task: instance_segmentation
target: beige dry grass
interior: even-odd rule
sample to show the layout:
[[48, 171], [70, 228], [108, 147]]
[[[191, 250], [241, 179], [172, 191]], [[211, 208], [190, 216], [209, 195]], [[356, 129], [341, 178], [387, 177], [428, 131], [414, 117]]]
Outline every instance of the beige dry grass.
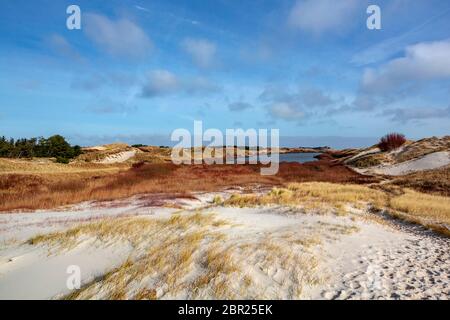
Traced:
[[436, 195], [430, 195], [406, 189], [404, 194], [400, 196], [394, 197], [390, 200], [389, 207], [391, 214], [395, 216], [411, 222], [417, 223], [445, 234], [450, 235], [450, 198]]
[[310, 183], [296, 183], [290, 184], [285, 188], [274, 188], [266, 195], [259, 196], [255, 195], [234, 195], [224, 203], [226, 205], [243, 207], [250, 206], [269, 205], [296, 206], [315, 211], [319, 213], [329, 212], [331, 210], [340, 215], [345, 214], [345, 206], [349, 204], [356, 206], [364, 205], [369, 203], [383, 206], [387, 201], [388, 197], [384, 192], [364, 186], [356, 185], [346, 185], [316, 182]]
[[251, 207], [265, 205], [276, 205], [300, 207], [305, 209], [309, 212], [323, 213], [328, 212], [333, 212], [338, 215], [346, 215], [348, 205], [360, 208], [375, 208], [379, 211], [383, 211], [394, 217], [419, 224], [443, 234], [450, 235], [450, 197], [427, 194], [388, 185], [370, 187], [358, 185], [346, 185], [326, 183], [290, 183], [287, 188], [274, 188], [266, 195], [234, 195], [223, 204], [230, 206]]
[[[182, 296], [192, 299], [233, 299], [237, 298], [260, 299], [300, 298], [305, 286], [314, 286], [322, 281], [321, 276], [316, 272], [319, 262], [310, 249], [321, 242], [317, 234], [301, 235], [295, 232], [272, 234], [259, 238], [254, 236], [231, 238], [224, 230], [241, 227], [220, 219], [212, 213], [190, 213], [182, 212], [167, 218], [156, 218], [142, 217], [107, 219], [103, 221], [79, 226], [67, 231], [38, 236], [28, 240], [31, 245], [47, 245], [53, 255], [74, 248], [83, 241], [96, 239], [96, 246], [126, 241], [134, 248], [128, 259], [119, 266], [64, 298], [69, 299], [157, 299], [163, 296], [173, 297]], [[345, 227], [338, 227], [334, 225], [320, 225], [319, 230], [327, 235], [334, 233], [338, 236], [351, 231]], [[276, 281], [270, 280], [275, 274], [283, 276]], [[278, 287], [268, 290], [260, 289], [266, 285]], [[261, 283], [262, 278], [267, 280], [268, 284]]]
[[111, 299], [150, 298], [154, 296], [152, 288], [139, 288], [133, 296], [133, 284], [145, 283], [144, 279], [153, 277], [155, 282], [166, 284], [168, 290], [174, 294], [183, 288], [184, 283], [181, 279], [190, 272], [191, 265], [201, 243], [207, 240], [221, 239], [222, 235], [217, 228], [228, 223], [218, 219], [212, 214], [203, 214], [198, 212], [191, 214], [175, 214], [168, 218], [131, 218], [107, 219], [101, 222], [82, 225], [64, 232], [59, 232], [35, 237], [29, 240], [29, 243], [34, 245], [46, 243], [55, 254], [55, 250], [68, 250], [74, 248], [82, 241], [88, 237], [94, 237], [101, 243], [107, 244], [116, 241], [128, 241], [136, 249], [135, 254], [126, 261], [119, 267], [109, 272], [102, 277], [85, 286], [79, 291], [66, 297], [71, 299], [80, 298], [91, 298], [97, 291], [97, 286], [102, 286], [107, 292], [103, 298]]
[[83, 154], [77, 157], [76, 162], [89, 162], [100, 161], [111, 155], [113, 155], [122, 152], [133, 150], [133, 148], [126, 144], [122, 143], [116, 143], [112, 144], [104, 145], [100, 146], [90, 147], [83, 148]]
[[12, 159], [0, 158], [0, 178], [5, 175], [15, 174], [28, 175], [26, 174], [41, 175], [74, 174], [85, 173], [97, 174], [118, 172], [121, 169], [129, 168], [129, 165], [120, 164], [114, 165], [97, 164], [93, 163], [74, 162], [69, 164], [65, 164], [55, 163], [55, 159], [47, 158], [25, 159]]

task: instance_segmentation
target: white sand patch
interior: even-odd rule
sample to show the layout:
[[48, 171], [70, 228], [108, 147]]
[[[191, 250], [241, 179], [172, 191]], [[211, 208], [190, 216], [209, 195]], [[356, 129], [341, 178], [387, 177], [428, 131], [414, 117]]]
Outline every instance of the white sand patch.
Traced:
[[371, 154], [375, 154], [380, 152], [381, 151], [377, 146], [376, 148], [372, 148], [361, 152], [345, 160], [345, 163], [348, 163], [353, 161], [361, 157], [366, 156]]
[[385, 175], [398, 176], [407, 174], [412, 172], [435, 169], [440, 168], [446, 166], [450, 164], [450, 153], [445, 151], [446, 152], [437, 152], [429, 154], [421, 158], [408, 161], [393, 165], [382, 165], [368, 168], [364, 169], [353, 169], [361, 173], [370, 174], [381, 174]]
[[106, 164], [121, 163], [126, 161], [135, 156], [136, 152], [136, 150], [132, 150], [130, 151], [126, 151], [120, 152], [110, 155], [107, 156], [103, 159], [99, 161], [97, 163]]
[[0, 251], [1, 262], [0, 263], [0, 299], [50, 299], [60, 295], [65, 295], [71, 292], [66, 283], [69, 275], [67, 272], [69, 266], [74, 265], [79, 266], [82, 284], [92, 281], [97, 277], [104, 275], [106, 272], [119, 265], [126, 259], [131, 249], [126, 243], [116, 243], [114, 246], [99, 248], [94, 247], [87, 244], [79, 246], [73, 250], [56, 255], [50, 255], [46, 247], [17, 246], [6, 249]]

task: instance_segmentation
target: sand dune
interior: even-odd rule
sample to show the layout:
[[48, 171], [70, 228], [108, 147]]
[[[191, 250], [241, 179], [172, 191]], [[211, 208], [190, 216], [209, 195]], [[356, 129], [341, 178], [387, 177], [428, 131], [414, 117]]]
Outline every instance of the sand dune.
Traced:
[[131, 151], [126, 151], [120, 152], [110, 155], [107, 156], [103, 159], [99, 161], [97, 163], [106, 164], [121, 163], [126, 161], [131, 158], [135, 156], [136, 152], [136, 150], [129, 150]]
[[355, 169], [359, 172], [364, 173], [371, 173], [387, 175], [396, 176], [405, 175], [412, 172], [435, 169], [440, 168], [446, 166], [450, 164], [450, 152], [443, 151], [445, 152], [439, 152], [431, 153], [420, 158], [403, 162], [397, 164], [389, 165], [382, 165], [365, 169]]
[[[315, 215], [289, 208], [275, 206], [251, 208], [235, 208], [212, 205], [216, 197], [228, 198], [236, 189], [219, 193], [201, 193], [196, 195], [197, 199], [167, 198], [166, 207], [180, 206], [184, 208], [147, 207], [148, 199], [138, 197], [117, 201], [81, 204], [69, 210], [0, 215], [0, 298], [60, 298], [72, 293], [72, 298], [106, 299], [111, 298], [187, 298], [191, 299], [206, 298], [321, 299], [358, 299], [362, 298], [405, 299], [419, 298], [448, 299], [450, 278], [450, 240], [410, 225], [374, 222], [369, 213], [361, 209], [349, 208], [351, 215], [337, 216], [333, 214]], [[67, 266], [73, 264], [80, 265], [84, 288], [74, 295], [66, 286]], [[76, 236], [67, 234], [65, 230], [81, 225]], [[161, 263], [160, 269], [149, 269], [149, 261]], [[120, 281], [125, 276], [134, 278], [125, 285]], [[177, 255], [182, 252], [190, 252], [182, 259]], [[98, 227], [92, 229], [87, 226], [98, 223]], [[186, 237], [197, 240], [183, 241]]]

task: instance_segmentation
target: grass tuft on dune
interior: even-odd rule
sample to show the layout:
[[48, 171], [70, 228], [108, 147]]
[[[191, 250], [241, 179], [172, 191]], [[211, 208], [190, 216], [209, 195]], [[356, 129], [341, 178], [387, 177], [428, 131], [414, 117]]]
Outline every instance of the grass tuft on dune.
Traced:
[[442, 196], [426, 194], [407, 189], [399, 189], [394, 192], [380, 188], [376, 189], [360, 185], [347, 185], [317, 182], [310, 183], [293, 183], [284, 188], [275, 188], [265, 195], [234, 195], [224, 203], [224, 205], [242, 207], [251, 207], [269, 205], [294, 206], [318, 213], [333, 212], [338, 215], [345, 215], [347, 206], [361, 207], [368, 206], [384, 211], [394, 217], [425, 226], [446, 235], [450, 235], [450, 198]]
[[390, 209], [394, 210], [391, 214], [397, 217], [411, 222], [418, 223], [447, 235], [450, 236], [450, 198], [436, 195], [425, 194], [410, 190], [405, 190], [404, 194], [391, 199], [389, 205]]
[[369, 203], [374, 203], [378, 205], [383, 205], [387, 200], [387, 196], [384, 192], [372, 189], [368, 187], [357, 185], [346, 185], [318, 182], [313, 182], [309, 183], [293, 183], [288, 185], [287, 188], [274, 188], [266, 195], [259, 196], [257, 195], [234, 195], [224, 203], [225, 205], [242, 207], [268, 205], [297, 206], [310, 210], [315, 210], [316, 212], [323, 213], [332, 209], [339, 215], [345, 214], [345, 205], [352, 204], [357, 206]]
[[[320, 244], [323, 236], [331, 237], [342, 236], [358, 230], [345, 226], [331, 225], [321, 225], [310, 233], [300, 234], [293, 229], [272, 234], [255, 235], [242, 227], [217, 218], [216, 214], [197, 212], [180, 212], [167, 217], [141, 217], [106, 219], [100, 222], [81, 225], [66, 231], [34, 237], [27, 242], [32, 245], [46, 245], [51, 250], [70, 250], [87, 240], [93, 240], [96, 246], [108, 246], [122, 241], [129, 242], [133, 249], [129, 257], [118, 267], [83, 285], [81, 289], [69, 294], [65, 299], [151, 299], [184, 297], [190, 299], [297, 299], [302, 297], [305, 286], [313, 286], [322, 282], [321, 276], [316, 272], [319, 262], [311, 248]], [[269, 286], [271, 290], [261, 290]], [[277, 275], [276, 281], [272, 278]]]

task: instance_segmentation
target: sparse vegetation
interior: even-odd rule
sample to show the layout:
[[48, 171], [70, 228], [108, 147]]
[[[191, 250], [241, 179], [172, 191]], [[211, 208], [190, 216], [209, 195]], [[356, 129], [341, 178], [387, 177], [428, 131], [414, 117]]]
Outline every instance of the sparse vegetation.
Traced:
[[234, 195], [226, 201], [224, 205], [244, 207], [248, 206], [271, 205], [296, 206], [322, 213], [334, 208], [334, 212], [339, 215], [345, 214], [345, 205], [351, 204], [355, 205], [368, 204], [375, 204], [383, 207], [387, 201], [387, 195], [381, 191], [372, 189], [368, 187], [356, 185], [345, 185], [326, 183], [296, 183], [290, 184], [285, 188], [274, 188], [266, 195], [259, 196], [255, 195]]
[[413, 189], [420, 192], [450, 197], [450, 167], [445, 167], [439, 169], [417, 172], [409, 174], [404, 176], [397, 177], [390, 183], [403, 187]]
[[132, 148], [128, 145], [124, 143], [115, 143], [99, 146], [82, 148], [83, 152], [77, 159], [78, 162], [95, 162], [100, 161], [104, 159], [109, 156], [114, 155], [121, 152], [130, 151]]
[[356, 185], [345, 185], [325, 183], [299, 183], [291, 184], [286, 188], [275, 188], [265, 195], [234, 195], [223, 204], [230, 206], [251, 207], [265, 205], [273, 205], [292, 206], [307, 209], [307, 212], [333, 212], [338, 215], [346, 215], [346, 205], [357, 207], [363, 206], [387, 213], [394, 217], [419, 224], [443, 234], [450, 235], [450, 201], [448, 197], [426, 194], [407, 189], [404, 190], [398, 187], [386, 185], [378, 185], [371, 187]]
[[[128, 241], [135, 249], [127, 259], [118, 267], [87, 284], [64, 298], [69, 299], [154, 299], [183, 295], [190, 299], [208, 298], [213, 299], [254, 298], [300, 298], [305, 285], [319, 284], [321, 280], [315, 271], [319, 260], [307, 249], [320, 243], [317, 239], [293, 232], [275, 237], [256, 238], [252, 236], [240, 239], [238, 243], [228, 238], [221, 228], [223, 226], [240, 228], [218, 218], [213, 214], [196, 212], [175, 214], [168, 218], [144, 218], [140, 217], [108, 219], [100, 222], [81, 225], [64, 232], [59, 232], [34, 237], [27, 242], [32, 245], [47, 245], [52, 250], [70, 250], [89, 237], [96, 239], [96, 245], [107, 245], [113, 241]], [[255, 275], [271, 278], [271, 269], [275, 266], [287, 275], [275, 284], [280, 290], [261, 291]], [[348, 232], [347, 228], [331, 225], [324, 225], [319, 228], [326, 234], [342, 235]], [[254, 268], [258, 272], [243, 272]]]
[[383, 160], [385, 160], [383, 155], [379, 154], [374, 154], [376, 155], [370, 155], [356, 159], [350, 164], [358, 168], [365, 168], [375, 166], [377, 166], [383, 163]]
[[395, 156], [397, 162], [402, 162], [410, 160], [419, 158], [431, 153], [443, 151], [450, 150], [450, 136], [446, 136], [438, 139], [437, 137], [426, 138], [413, 142], [405, 146], [404, 150]]

